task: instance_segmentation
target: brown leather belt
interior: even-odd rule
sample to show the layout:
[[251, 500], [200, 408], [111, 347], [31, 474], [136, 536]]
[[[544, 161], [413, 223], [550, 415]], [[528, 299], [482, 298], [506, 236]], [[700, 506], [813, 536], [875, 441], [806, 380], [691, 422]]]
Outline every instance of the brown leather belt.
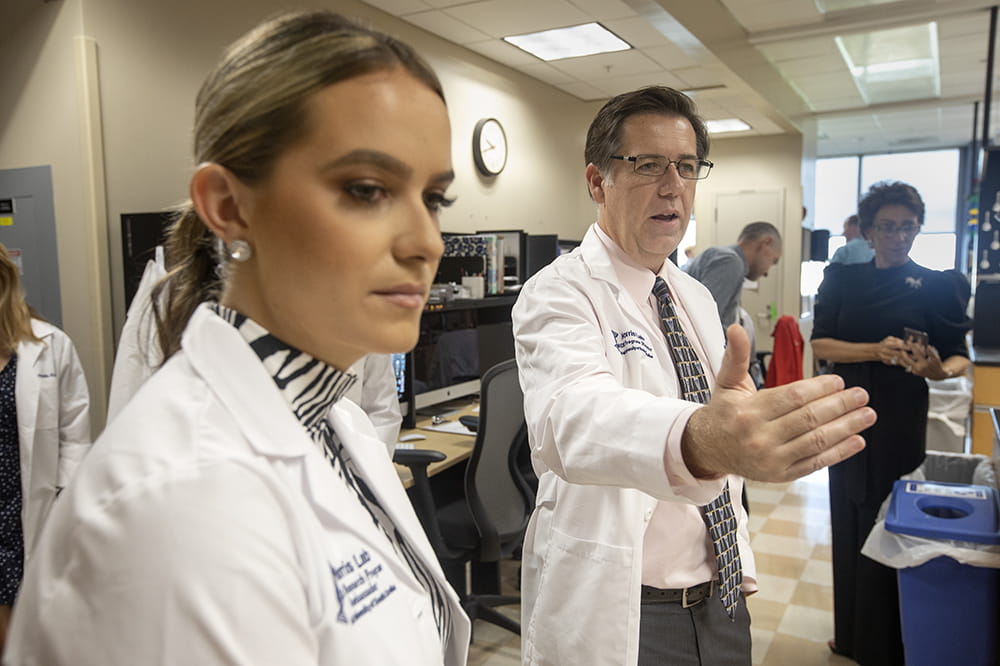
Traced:
[[693, 606], [712, 596], [714, 581], [710, 581], [701, 584], [681, 589], [663, 589], [642, 585], [641, 590], [641, 603], [681, 603], [684, 608]]

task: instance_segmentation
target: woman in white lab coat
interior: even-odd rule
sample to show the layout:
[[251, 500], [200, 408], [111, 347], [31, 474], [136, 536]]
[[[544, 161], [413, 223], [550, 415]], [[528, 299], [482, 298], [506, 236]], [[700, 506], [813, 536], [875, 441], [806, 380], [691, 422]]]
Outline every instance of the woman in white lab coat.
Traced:
[[66, 484], [90, 445], [89, 394], [84, 374], [74, 346], [64, 332], [39, 318], [25, 302], [18, 270], [4, 246], [0, 243], [0, 650], [3, 645], [10, 615], [21, 581], [23, 569], [58, 491]]
[[382, 444], [361, 409], [340, 398], [355, 380], [346, 370], [366, 353], [402, 352], [416, 343], [421, 311], [443, 250], [437, 221], [452, 174], [449, 121], [440, 86], [433, 72], [408, 46], [327, 12], [283, 14], [255, 29], [229, 48], [198, 94], [194, 135], [197, 167], [190, 183], [191, 204], [176, 221], [167, 243], [169, 274], [157, 303], [161, 346], [167, 361], [137, 392], [103, 434], [72, 485], [59, 499], [24, 580], [5, 664], [87, 665], [184, 664], [464, 664], [471, 628], [437, 563]]

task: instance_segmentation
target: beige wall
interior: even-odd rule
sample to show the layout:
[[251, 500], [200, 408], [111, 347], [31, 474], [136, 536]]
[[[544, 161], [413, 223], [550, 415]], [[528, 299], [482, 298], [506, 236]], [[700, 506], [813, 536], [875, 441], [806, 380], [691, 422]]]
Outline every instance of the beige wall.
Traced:
[[[450, 44], [358, 2], [343, 0], [324, 5], [363, 19], [412, 43], [430, 61], [443, 81], [453, 126], [453, 157], [457, 178], [450, 191], [458, 200], [442, 217], [442, 228], [451, 232], [514, 228], [578, 238], [593, 215], [581, 173], [583, 134], [592, 112], [589, 106], [552, 88]], [[212, 0], [213, 16], [206, 20], [203, 0], [183, 0], [167, 3], [137, 3], [132, 0], [105, 0], [85, 3], [85, 28], [100, 46], [101, 89], [104, 108], [111, 256], [120, 257], [120, 234], [116, 223], [122, 213], [155, 210], [175, 204], [185, 196], [190, 166], [190, 128], [195, 94], [206, 72], [215, 62], [222, 48], [258, 21], [287, 4], [274, 0]], [[480, 178], [474, 168], [471, 151], [472, 130], [478, 118], [496, 116], [505, 126], [510, 146], [507, 169], [495, 179]], [[124, 303], [119, 262], [112, 262], [116, 326], [122, 322]]]
[[778, 306], [778, 315], [790, 314], [798, 318], [801, 247], [801, 224], [802, 188], [800, 179], [802, 162], [802, 136], [782, 135], [784, 136], [737, 138], [713, 141], [710, 157], [716, 166], [707, 179], [699, 183], [695, 201], [695, 218], [699, 221], [697, 246], [699, 251], [709, 246], [733, 244], [735, 239], [714, 237], [714, 203], [716, 194], [723, 192], [782, 189], [784, 193], [784, 219], [779, 228], [784, 239], [782, 256], [778, 271], [763, 279], [780, 279], [782, 284]]
[[[0, 110], [0, 168], [53, 165], [64, 324], [78, 348], [94, 394], [95, 430], [103, 426], [104, 399], [113, 358], [112, 345], [124, 319], [120, 227], [121, 213], [164, 209], [184, 199], [191, 167], [190, 132], [194, 96], [202, 79], [225, 45], [264, 17], [288, 5], [278, 0], [60, 0], [48, 3], [11, 0], [25, 9], [0, 45], [5, 64], [0, 91], [9, 103]], [[443, 81], [452, 120], [456, 204], [443, 214], [444, 231], [515, 228], [579, 239], [595, 216], [583, 179], [582, 151], [586, 128], [598, 105], [584, 102], [438, 38], [354, 0], [313, 3], [359, 17], [412, 43], [433, 65]], [[786, 190], [789, 223], [799, 220], [801, 142], [797, 136], [770, 139], [716, 140], [711, 159], [728, 165], [699, 186], [696, 211], [719, 189], [781, 186]], [[506, 128], [511, 150], [506, 170], [496, 179], [479, 178], [471, 158], [471, 136], [476, 120], [490, 116], [499, 118]], [[85, 123], [87, 93], [99, 93], [100, 123]], [[797, 296], [797, 258], [788, 254], [782, 263]], [[80, 37], [96, 57], [96, 70], [84, 75], [86, 49], [79, 50]], [[97, 210], [106, 226], [95, 228], [89, 220]], [[88, 168], [98, 155], [104, 170]]]
[[87, 182], [89, 175], [84, 106], [87, 85], [76, 37], [82, 34], [82, 0], [30, 4], [14, 0], [4, 11], [19, 10], [15, 26], [5, 22], [5, 36], [0, 42], [0, 62], [4, 62], [0, 84], [0, 169], [51, 165], [52, 171], [63, 324], [78, 350], [88, 379], [97, 431], [101, 426], [111, 356], [110, 313], [102, 304], [107, 301], [106, 249], [99, 246], [104, 235], [92, 214], [95, 188]]

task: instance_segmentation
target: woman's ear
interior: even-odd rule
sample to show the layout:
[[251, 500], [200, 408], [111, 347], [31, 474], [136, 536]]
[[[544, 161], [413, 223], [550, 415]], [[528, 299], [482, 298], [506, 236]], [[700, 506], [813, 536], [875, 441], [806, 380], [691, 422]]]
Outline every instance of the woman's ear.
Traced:
[[229, 170], [219, 164], [208, 162], [198, 166], [190, 182], [189, 193], [194, 206], [199, 216], [214, 234], [227, 244], [235, 240], [247, 238], [248, 226], [242, 215], [239, 202], [245, 188]]

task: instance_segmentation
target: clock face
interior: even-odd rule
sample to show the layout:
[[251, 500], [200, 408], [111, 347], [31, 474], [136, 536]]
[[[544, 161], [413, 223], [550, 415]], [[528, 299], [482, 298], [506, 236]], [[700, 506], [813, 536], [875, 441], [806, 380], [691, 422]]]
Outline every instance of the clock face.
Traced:
[[500, 173], [504, 168], [507, 158], [507, 140], [502, 126], [495, 118], [481, 119], [476, 125], [473, 137], [473, 153], [475, 164], [482, 174], [491, 176]]

